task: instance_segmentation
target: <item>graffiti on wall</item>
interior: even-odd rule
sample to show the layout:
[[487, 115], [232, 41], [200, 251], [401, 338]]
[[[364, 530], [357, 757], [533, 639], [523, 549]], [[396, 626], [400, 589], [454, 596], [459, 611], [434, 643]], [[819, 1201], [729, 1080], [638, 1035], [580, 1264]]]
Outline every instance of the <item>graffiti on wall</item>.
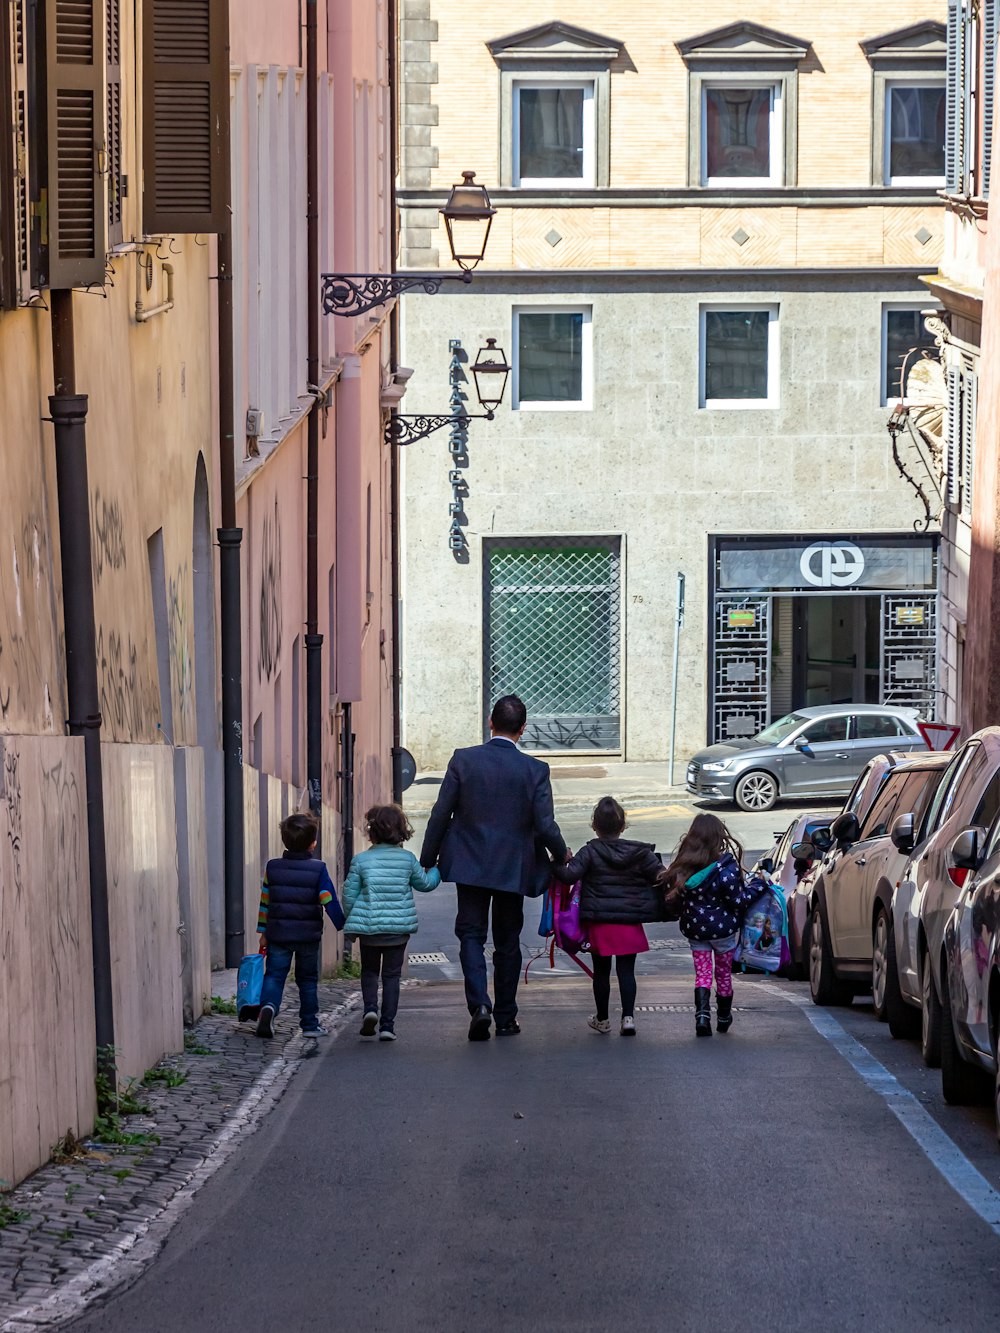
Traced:
[[131, 739], [141, 737], [154, 727], [159, 715], [159, 700], [151, 682], [140, 670], [138, 650], [131, 636], [102, 625], [98, 626], [96, 651], [98, 666], [101, 715], [116, 739]]
[[0, 737], [0, 755], [2, 759], [0, 766], [0, 803], [4, 812], [5, 836], [9, 847], [13, 871], [14, 897], [15, 905], [19, 902], [22, 888], [22, 848], [23, 826], [22, 797], [19, 770], [20, 755], [11, 745], [5, 746]]
[[30, 721], [49, 729], [53, 726], [52, 695], [43, 650], [49, 626], [55, 626], [51, 569], [43, 521], [33, 513], [26, 517], [19, 535], [13, 537], [0, 569], [0, 721]]
[[60, 940], [65, 944], [79, 945], [79, 923], [76, 906], [77, 895], [73, 890], [84, 869], [84, 803], [75, 772], [63, 759], [42, 767], [42, 805], [46, 812], [47, 830], [43, 845], [46, 882], [51, 889]]
[[190, 581], [188, 564], [184, 563], [167, 581], [167, 625], [171, 683], [175, 705], [181, 721], [185, 723], [192, 713], [194, 673], [189, 638], [191, 619], [187, 594]]
[[92, 557], [94, 569], [95, 582], [99, 584], [106, 569], [118, 571], [127, 565], [124, 519], [120, 503], [115, 496], [108, 500], [98, 488], [94, 494], [92, 506], [93, 550]]
[[273, 513], [266, 513], [262, 524], [261, 539], [258, 657], [258, 681], [270, 680], [276, 669], [280, 658], [282, 643], [281, 536], [278, 502], [275, 498]]

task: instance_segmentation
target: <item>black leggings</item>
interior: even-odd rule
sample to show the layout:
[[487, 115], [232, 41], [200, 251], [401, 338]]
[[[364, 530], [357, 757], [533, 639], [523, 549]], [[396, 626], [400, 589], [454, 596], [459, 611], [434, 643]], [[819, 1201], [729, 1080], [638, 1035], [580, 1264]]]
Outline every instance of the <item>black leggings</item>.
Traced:
[[[635, 975], [636, 954], [617, 955], [615, 960], [623, 1017], [633, 1016], [637, 990]], [[598, 1020], [603, 1021], [608, 1019], [609, 1011], [611, 966], [612, 960], [611, 956], [592, 955], [594, 973], [593, 988]]]

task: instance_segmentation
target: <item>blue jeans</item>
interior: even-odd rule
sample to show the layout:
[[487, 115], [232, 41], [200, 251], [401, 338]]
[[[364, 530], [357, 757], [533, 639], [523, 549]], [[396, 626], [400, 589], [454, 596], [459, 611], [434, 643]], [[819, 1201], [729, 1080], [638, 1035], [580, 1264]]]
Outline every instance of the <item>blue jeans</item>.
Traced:
[[300, 1008], [300, 1023], [303, 1031], [315, 1030], [318, 1026], [319, 1003], [318, 990], [320, 940], [308, 942], [285, 944], [268, 944], [265, 975], [261, 992], [261, 1007], [271, 1006], [276, 1014], [279, 1010], [285, 983], [294, 957], [295, 965], [295, 979], [299, 990]]

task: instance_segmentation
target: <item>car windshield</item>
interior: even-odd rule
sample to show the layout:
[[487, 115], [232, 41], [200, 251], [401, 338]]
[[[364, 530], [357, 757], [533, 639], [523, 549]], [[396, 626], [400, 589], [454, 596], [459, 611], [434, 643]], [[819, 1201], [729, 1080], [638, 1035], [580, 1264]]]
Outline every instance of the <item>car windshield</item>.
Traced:
[[808, 720], [804, 715], [792, 713], [772, 723], [753, 738], [758, 743], [764, 745], [776, 745]]

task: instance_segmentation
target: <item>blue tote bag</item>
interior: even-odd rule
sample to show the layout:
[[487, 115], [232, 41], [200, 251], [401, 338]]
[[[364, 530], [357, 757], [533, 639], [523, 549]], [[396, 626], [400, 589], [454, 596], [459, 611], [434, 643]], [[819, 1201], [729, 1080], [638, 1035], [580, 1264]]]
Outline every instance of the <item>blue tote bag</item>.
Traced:
[[258, 1019], [265, 964], [265, 957], [260, 952], [243, 956], [238, 971], [236, 1000], [238, 1022]]

